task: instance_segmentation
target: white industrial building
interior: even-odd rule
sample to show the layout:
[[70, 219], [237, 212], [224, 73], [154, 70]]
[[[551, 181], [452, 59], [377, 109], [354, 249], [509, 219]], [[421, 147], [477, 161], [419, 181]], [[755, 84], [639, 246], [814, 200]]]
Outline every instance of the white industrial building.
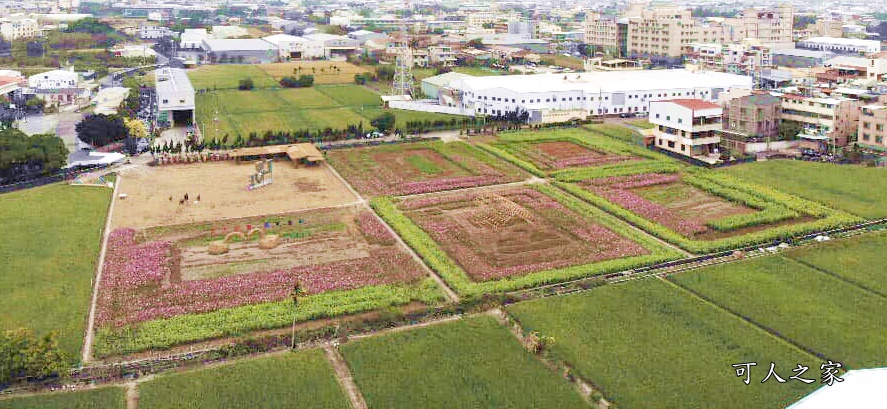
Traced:
[[155, 72], [155, 85], [157, 97], [158, 122], [168, 122], [171, 127], [182, 125], [193, 125], [195, 118], [195, 91], [184, 69], [176, 69], [166, 67]]
[[197, 50], [202, 49], [203, 41], [211, 37], [205, 28], [200, 29], [185, 29], [180, 38], [180, 48], [184, 50]]
[[175, 34], [171, 31], [169, 27], [161, 26], [154, 26], [142, 24], [139, 29], [139, 37], [144, 40], [151, 40], [174, 36], [172, 35]]
[[324, 46], [323, 42], [315, 41], [301, 37], [284, 34], [271, 35], [263, 38], [263, 40], [277, 47], [279, 53], [279, 57], [283, 60], [294, 59], [308, 59], [323, 58], [325, 54]]
[[346, 56], [358, 52], [363, 44], [360, 41], [344, 36], [321, 33], [314, 34], [307, 34], [303, 36], [306, 39], [322, 44], [324, 48], [324, 54], [325, 58], [330, 58], [339, 55]]
[[826, 51], [828, 51], [840, 54], [858, 54], [856, 53], [868, 54], [881, 51], [881, 45], [879, 41], [875, 40], [868, 40], [849, 38], [825, 37], [814, 37], [797, 42], [796, 48]]
[[570, 118], [583, 119], [590, 115], [606, 115], [647, 112], [651, 101], [681, 98], [690, 98], [717, 102], [721, 94], [731, 89], [752, 89], [752, 77], [716, 72], [693, 72], [681, 70], [654, 70], [557, 74], [517, 75], [462, 78], [451, 82], [448, 90], [440, 90], [441, 105], [459, 108], [466, 115], [503, 115], [508, 111], [523, 110], [529, 111], [531, 120], [546, 122], [539, 115], [570, 112]]

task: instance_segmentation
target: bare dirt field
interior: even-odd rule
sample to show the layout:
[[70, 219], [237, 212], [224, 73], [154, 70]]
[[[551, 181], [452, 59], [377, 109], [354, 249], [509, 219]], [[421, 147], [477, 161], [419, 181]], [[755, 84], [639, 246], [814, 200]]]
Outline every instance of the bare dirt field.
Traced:
[[[122, 173], [117, 193], [128, 195], [123, 199], [116, 200], [112, 218], [112, 228], [129, 227], [137, 228], [198, 222], [289, 212], [307, 209], [352, 203], [358, 200], [326, 166], [310, 168], [296, 168], [289, 162], [277, 161], [274, 167], [274, 183], [251, 191], [246, 190], [250, 177], [255, 171], [251, 164], [236, 165], [232, 162], [215, 162], [196, 164], [136, 168]], [[189, 201], [183, 205], [179, 203], [185, 194], [189, 194]]]

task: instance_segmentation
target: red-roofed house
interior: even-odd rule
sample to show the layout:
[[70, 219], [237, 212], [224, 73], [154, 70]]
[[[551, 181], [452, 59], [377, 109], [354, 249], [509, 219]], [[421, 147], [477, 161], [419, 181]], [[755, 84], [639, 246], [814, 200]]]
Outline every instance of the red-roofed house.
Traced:
[[654, 145], [658, 148], [711, 163], [716, 163], [720, 157], [718, 149], [720, 138], [718, 131], [722, 129], [722, 110], [721, 106], [711, 102], [699, 99], [674, 99], [670, 100], [651, 101], [649, 111], [649, 122], [655, 125], [653, 130], [654, 140]]

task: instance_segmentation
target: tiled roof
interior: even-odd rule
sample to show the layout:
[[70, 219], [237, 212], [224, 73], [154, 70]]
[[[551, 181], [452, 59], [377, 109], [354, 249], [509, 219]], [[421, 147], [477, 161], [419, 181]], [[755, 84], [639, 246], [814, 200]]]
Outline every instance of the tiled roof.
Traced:
[[697, 99], [673, 99], [671, 100], [666, 100], [661, 102], [669, 102], [677, 104], [690, 109], [695, 110], [712, 109], [721, 108], [721, 106], [717, 104], [708, 101]]

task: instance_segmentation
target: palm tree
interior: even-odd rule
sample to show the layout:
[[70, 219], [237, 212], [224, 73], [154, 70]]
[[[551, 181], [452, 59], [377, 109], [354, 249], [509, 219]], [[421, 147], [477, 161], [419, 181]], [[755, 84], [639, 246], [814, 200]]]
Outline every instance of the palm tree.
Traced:
[[297, 281], [294, 286], [290, 294], [293, 301], [294, 309], [294, 313], [292, 330], [292, 334], [291, 349], [295, 349], [295, 328], [297, 317], [298, 298], [305, 295], [305, 292], [302, 288], [301, 283]]

